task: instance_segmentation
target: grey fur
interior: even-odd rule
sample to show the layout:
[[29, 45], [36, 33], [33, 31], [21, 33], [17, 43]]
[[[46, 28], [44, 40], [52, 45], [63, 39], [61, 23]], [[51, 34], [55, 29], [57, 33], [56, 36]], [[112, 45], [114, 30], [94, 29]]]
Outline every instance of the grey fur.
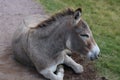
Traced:
[[[57, 80], [59, 79], [52, 76], [56, 76], [52, 73], [46, 73], [50, 67], [54, 65], [57, 65], [65, 63], [66, 64], [71, 67], [73, 66], [73, 69], [78, 73], [83, 71], [81, 65], [78, 64], [74, 62], [75, 61], [68, 57], [67, 54], [68, 52], [69, 54], [69, 50], [81, 53], [86, 54], [91, 50], [91, 46], [95, 43], [93, 39], [92, 34], [88, 26], [81, 18], [81, 16], [76, 16], [74, 14], [74, 13], [77, 14], [72, 10], [67, 10], [66, 12], [57, 14], [51, 18], [47, 20], [47, 18], [43, 16], [39, 15], [40, 16], [34, 16], [33, 15], [34, 19], [33, 21], [31, 21], [33, 18], [26, 19], [24, 20], [16, 31], [14, 36], [12, 44], [15, 56], [16, 59], [22, 63], [30, 66], [34, 66], [37, 68], [38, 72], [42, 74], [44, 76], [48, 75], [51, 76], [46, 78]], [[79, 34], [83, 33], [87, 33], [86, 32], [90, 34], [90, 42], [86, 41], [86, 42], [79, 36]], [[69, 38], [69, 48], [66, 44], [66, 43]], [[73, 17], [75, 17], [78, 17], [77, 20]], [[62, 80], [63, 75], [62, 77], [58, 80]], [[85, 43], [85, 42], [89, 43], [89, 45]], [[34, 22], [38, 22], [36, 23], [34, 24]], [[68, 51], [64, 50], [67, 49]], [[35, 19], [37, 21], [34, 21]], [[78, 10], [80, 10], [79, 8]], [[33, 23], [34, 25], [32, 25]], [[45, 69], [45, 73], [44, 71]], [[78, 21], [79, 20], [81, 21]], [[77, 72], [78, 71], [80, 72]]]

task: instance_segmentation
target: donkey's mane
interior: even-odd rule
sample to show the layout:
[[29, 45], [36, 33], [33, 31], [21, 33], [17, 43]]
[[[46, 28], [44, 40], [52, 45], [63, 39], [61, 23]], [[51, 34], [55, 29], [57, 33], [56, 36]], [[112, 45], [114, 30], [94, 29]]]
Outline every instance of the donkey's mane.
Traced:
[[68, 9], [65, 10], [61, 12], [57, 13], [46, 20], [40, 23], [36, 26], [37, 28], [40, 27], [40, 28], [45, 27], [51, 24], [57, 20], [61, 18], [69, 15], [73, 15], [74, 13], [73, 9], [68, 8]]

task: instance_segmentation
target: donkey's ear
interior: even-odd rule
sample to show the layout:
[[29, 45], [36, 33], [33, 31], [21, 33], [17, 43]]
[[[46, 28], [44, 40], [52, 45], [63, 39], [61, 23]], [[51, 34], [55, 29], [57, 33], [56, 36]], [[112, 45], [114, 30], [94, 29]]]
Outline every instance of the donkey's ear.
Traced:
[[82, 10], [83, 9], [80, 8], [76, 9], [74, 13], [74, 17], [75, 23], [78, 23], [80, 20], [82, 14]]

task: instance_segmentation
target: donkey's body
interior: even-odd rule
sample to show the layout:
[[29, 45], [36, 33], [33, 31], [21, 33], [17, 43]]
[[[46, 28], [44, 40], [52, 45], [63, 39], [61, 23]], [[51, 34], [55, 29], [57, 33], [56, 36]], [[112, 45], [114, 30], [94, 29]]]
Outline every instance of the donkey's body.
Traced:
[[[47, 18], [42, 16], [41, 16], [44, 20], [41, 21], [41, 18], [35, 18], [36, 21], [32, 21], [32, 22], [28, 20], [24, 20], [21, 26], [16, 30], [13, 40], [13, 49], [15, 53], [15, 58], [19, 61], [23, 63], [28, 65], [35, 66], [38, 72], [43, 75], [43, 76], [52, 80], [62, 80], [64, 75], [63, 73], [64, 71], [62, 67], [59, 68], [57, 74], [52, 73], [55, 72], [57, 68], [57, 66], [64, 63], [65, 64], [73, 68], [76, 73], [81, 73], [83, 70], [82, 66], [79, 64], [78, 64], [67, 55], [69, 53], [71, 53], [71, 51], [75, 51], [87, 54], [90, 51], [88, 50], [92, 50], [92, 45], [96, 43], [92, 39], [93, 43], [93, 44], [90, 43], [88, 47], [89, 47], [88, 49], [84, 49], [85, 44], [82, 40], [77, 38], [77, 34], [73, 28], [73, 26], [87, 26], [83, 20], [80, 20], [80, 19], [78, 15], [75, 14], [75, 17], [78, 17], [79, 19], [76, 18], [76, 21], [73, 19], [74, 11], [68, 9], [68, 10], [62, 13], [59, 13], [55, 16], [54, 16], [47, 20]], [[91, 54], [93, 59], [95, 57], [91, 53], [89, 54], [91, 57]], [[91, 33], [88, 27], [88, 33], [90, 33], [91, 35]], [[36, 23], [32, 24], [30, 24], [34, 22]], [[95, 56], [97, 56], [96, 53]], [[79, 13], [79, 10], [78, 11]], [[80, 46], [77, 46], [78, 45]]]

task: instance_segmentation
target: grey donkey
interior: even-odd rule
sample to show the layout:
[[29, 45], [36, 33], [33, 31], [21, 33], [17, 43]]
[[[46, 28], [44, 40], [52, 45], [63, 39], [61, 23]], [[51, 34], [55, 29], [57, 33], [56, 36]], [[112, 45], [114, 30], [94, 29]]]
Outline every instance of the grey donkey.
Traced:
[[[100, 50], [95, 41], [92, 35], [92, 33], [87, 23], [82, 19], [81, 14], [82, 16], [82, 12], [81, 8], [79, 8], [75, 10], [69, 9], [65, 10], [62, 12], [57, 13], [49, 18], [46, 16], [36, 16], [38, 17], [33, 16], [33, 17], [25, 19], [23, 21], [14, 34], [14, 36], [12, 42], [12, 46], [14, 53], [15, 59], [20, 62], [27, 65], [32, 66], [34, 66], [40, 74], [41, 74], [46, 78], [52, 80], [63, 80], [64, 74], [64, 70], [62, 66], [60, 66], [58, 65], [64, 64], [70, 67], [77, 73], [82, 73], [83, 71], [83, 66], [77, 63], [69, 56], [67, 55], [72, 54], [75, 52], [79, 54], [85, 54], [91, 60], [97, 59], [99, 54]], [[56, 73], [53, 72], [57, 71], [56, 72]]]

